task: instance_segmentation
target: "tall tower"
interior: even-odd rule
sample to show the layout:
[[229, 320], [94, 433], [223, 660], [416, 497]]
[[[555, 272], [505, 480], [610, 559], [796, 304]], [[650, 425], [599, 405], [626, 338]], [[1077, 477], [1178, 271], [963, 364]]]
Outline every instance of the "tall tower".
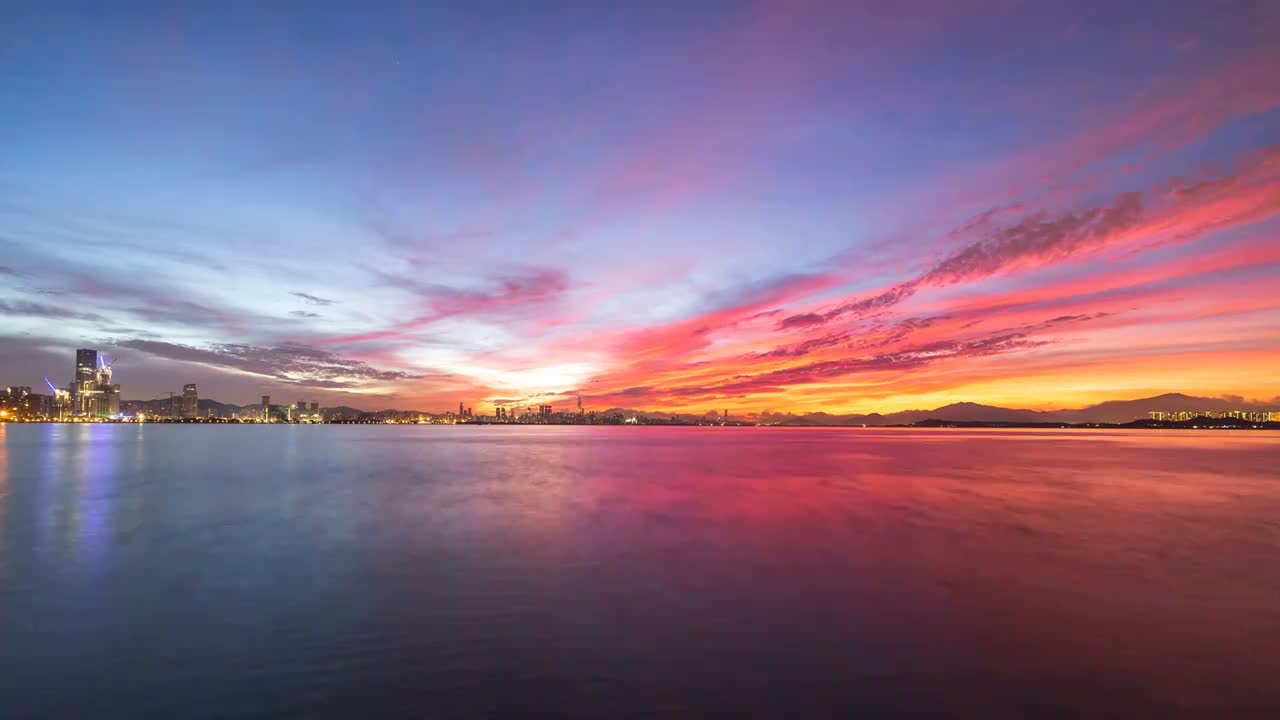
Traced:
[[194, 384], [186, 384], [183, 388], [182, 414], [184, 418], [194, 418], [198, 416], [199, 412], [197, 386]]
[[96, 350], [88, 349], [77, 349], [76, 356], [75, 379], [72, 386], [72, 412], [76, 415], [88, 416], [97, 414], [97, 404], [96, 400], [97, 382], [98, 356]]
[[262, 414], [262, 422], [269, 422], [270, 418], [270, 395], [263, 395], [261, 398], [261, 403], [263, 407]]
[[78, 349], [76, 352], [76, 358], [75, 381], [78, 385], [85, 382], [92, 382], [96, 380], [96, 373], [98, 365], [98, 356], [96, 350], [88, 349]]

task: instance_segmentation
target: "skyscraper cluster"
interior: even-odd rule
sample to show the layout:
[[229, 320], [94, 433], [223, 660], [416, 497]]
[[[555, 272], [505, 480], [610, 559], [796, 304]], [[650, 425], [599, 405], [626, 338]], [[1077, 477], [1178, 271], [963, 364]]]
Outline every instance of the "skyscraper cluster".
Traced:
[[112, 370], [107, 357], [92, 349], [78, 349], [76, 353], [75, 376], [69, 392], [72, 417], [89, 418], [119, 416], [121, 385], [112, 383]]

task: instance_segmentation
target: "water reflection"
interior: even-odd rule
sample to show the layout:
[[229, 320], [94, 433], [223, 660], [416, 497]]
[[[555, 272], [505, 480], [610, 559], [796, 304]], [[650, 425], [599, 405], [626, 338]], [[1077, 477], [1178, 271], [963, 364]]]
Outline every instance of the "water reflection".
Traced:
[[[3, 595], [0, 706], [30, 708], [33, 716], [83, 716], [105, 692], [124, 714], [161, 715], [208, 707], [224, 715], [356, 713], [378, 701], [411, 707], [430, 694], [435, 716], [498, 716], [537, 706], [561, 714], [610, 715], [625, 707], [656, 716], [685, 717], [718, 713], [843, 716], [852, 709], [935, 715], [983, 706], [986, 716], [1219, 713], [1280, 706], [1280, 689], [1266, 679], [1280, 661], [1280, 574], [1268, 572], [1280, 548], [1280, 491], [1275, 434], [1019, 431], [592, 428], [193, 427], [8, 428], [1, 449], [0, 578], [23, 593]], [[38, 687], [58, 677], [57, 691], [13, 697], [2, 687]]]
[[[9, 478], [8, 445], [8, 437], [7, 433], [8, 423], [0, 423], [0, 557], [4, 556], [5, 530], [5, 519]], [[0, 568], [0, 579], [3, 579], [3, 568]]]

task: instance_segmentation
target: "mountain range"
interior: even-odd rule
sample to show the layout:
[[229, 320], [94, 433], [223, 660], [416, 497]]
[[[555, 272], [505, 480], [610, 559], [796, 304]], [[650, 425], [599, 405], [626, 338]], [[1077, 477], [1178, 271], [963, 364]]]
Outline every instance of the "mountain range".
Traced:
[[1024, 423], [1123, 423], [1138, 419], [1145, 419], [1150, 411], [1180, 412], [1185, 411], [1273, 411], [1280, 408], [1245, 402], [1241, 399], [1195, 397], [1179, 393], [1169, 393], [1153, 397], [1130, 400], [1107, 401], [1080, 409], [1044, 411], [1005, 408], [966, 402], [955, 403], [930, 410], [910, 410], [885, 414], [874, 413], [866, 414], [835, 415], [821, 412], [802, 415], [765, 413], [759, 421], [767, 424], [805, 426], [832, 425], [903, 425], [927, 420]]

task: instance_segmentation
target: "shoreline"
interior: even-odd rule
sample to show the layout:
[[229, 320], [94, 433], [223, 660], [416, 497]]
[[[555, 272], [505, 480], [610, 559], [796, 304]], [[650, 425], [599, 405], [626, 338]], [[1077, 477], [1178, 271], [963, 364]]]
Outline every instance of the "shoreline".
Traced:
[[1048, 429], [1071, 430], [1235, 430], [1280, 431], [1280, 422], [1253, 423], [1244, 422], [1234, 423], [1217, 421], [1212, 424], [1189, 421], [1172, 422], [1141, 420], [1128, 423], [1013, 423], [1003, 422], [927, 420], [909, 424], [874, 425], [856, 424], [796, 424], [792, 425], [737, 423], [722, 424], [674, 423], [489, 423], [481, 422], [449, 423], [341, 420], [324, 422], [286, 422], [270, 423], [234, 420], [149, 420], [141, 421], [112, 419], [90, 420], [8, 420], [0, 420], [0, 426], [7, 425], [191, 425], [296, 426], [321, 425], [388, 425], [492, 427], [511, 428], [546, 427], [668, 427], [807, 429], [824, 428], [869, 429]]

